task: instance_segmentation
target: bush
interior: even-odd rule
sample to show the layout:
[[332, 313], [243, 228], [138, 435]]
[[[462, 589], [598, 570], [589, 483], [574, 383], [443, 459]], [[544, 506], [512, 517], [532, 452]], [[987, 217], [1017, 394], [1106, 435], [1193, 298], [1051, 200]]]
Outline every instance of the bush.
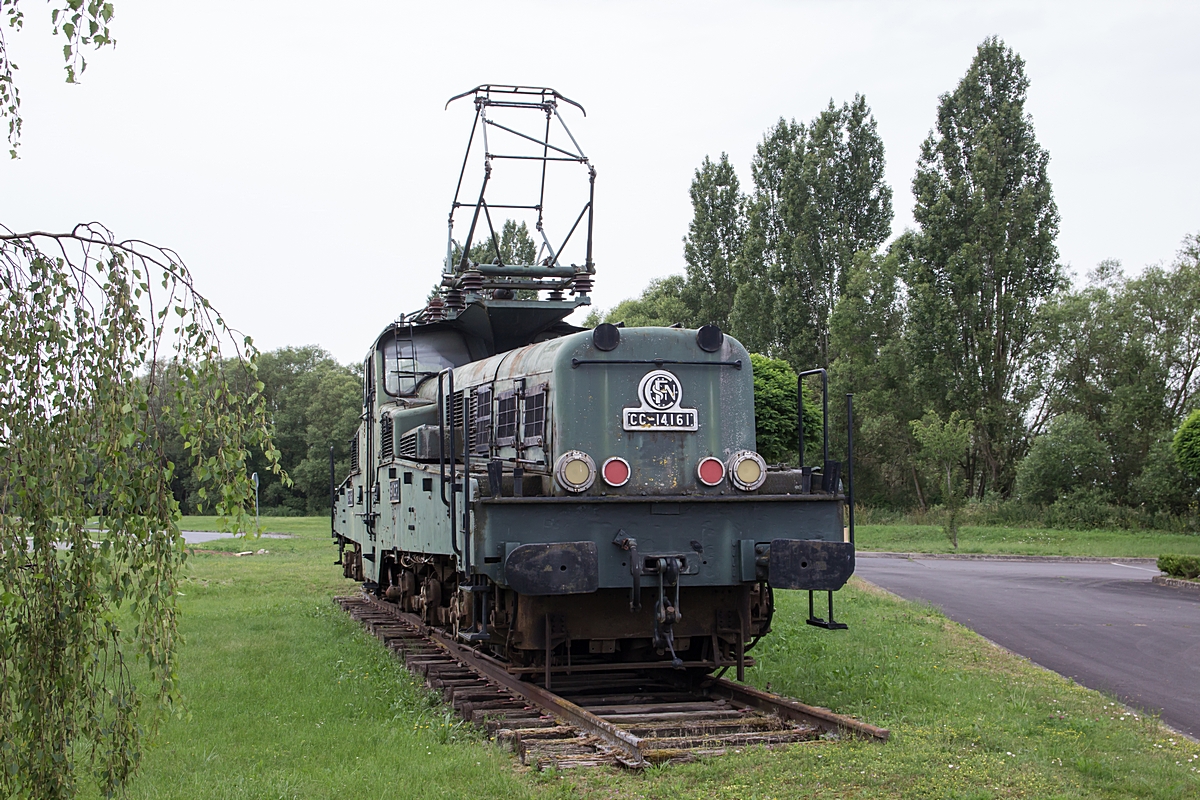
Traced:
[[[795, 460], [798, 440], [797, 422], [797, 374], [786, 361], [752, 353], [750, 357], [753, 373], [755, 411], [756, 449], [768, 463], [783, 463]], [[820, 453], [821, 431], [821, 415], [818, 404], [806, 389], [804, 416], [806, 450], [812, 454], [815, 442], [816, 452]]]
[[1149, 512], [1158, 513], [1164, 512], [1175, 515], [1188, 515], [1194, 508], [1200, 493], [1200, 474], [1192, 476], [1182, 469], [1173, 450], [1170, 434], [1166, 434], [1152, 443], [1142, 471], [1130, 484], [1129, 496]]
[[1173, 577], [1187, 579], [1195, 579], [1200, 578], [1200, 557], [1188, 555], [1161, 555], [1157, 561], [1158, 569]]
[[1182, 470], [1196, 478], [1200, 478], [1200, 408], [1192, 412], [1178, 430], [1173, 441], [1173, 447], [1177, 462]]
[[[991, 496], [982, 500], [971, 499], [959, 511], [959, 526], [996, 526], [1012, 528], [1050, 528], [1064, 530], [1104, 529], [1111, 530], [1155, 530], [1195, 535], [1200, 525], [1194, 508], [1183, 514], [1120, 506], [1105, 502], [1105, 494], [1093, 489], [1067, 495], [1051, 506], [1028, 503], [1015, 499], [1003, 500]], [[861, 504], [856, 511], [858, 524], [870, 525], [945, 525], [948, 517], [947, 508], [934, 504], [925, 511], [892, 509]]]
[[1101, 439], [1096, 425], [1078, 414], [1067, 413], [1054, 418], [1047, 432], [1034, 440], [1028, 454], [1018, 465], [1016, 479], [1017, 494], [1024, 501], [1036, 503], [1052, 503], [1079, 490], [1087, 490], [1107, 484], [1112, 475], [1112, 462], [1107, 447]]

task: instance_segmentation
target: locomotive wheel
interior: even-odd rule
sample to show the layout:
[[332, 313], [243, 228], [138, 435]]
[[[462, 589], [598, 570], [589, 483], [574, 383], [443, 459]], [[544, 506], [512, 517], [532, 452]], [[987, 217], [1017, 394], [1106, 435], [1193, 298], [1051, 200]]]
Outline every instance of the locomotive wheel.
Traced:
[[442, 584], [436, 577], [430, 576], [423, 583], [419, 599], [419, 610], [426, 624], [437, 626], [440, 622], [438, 611], [442, 604]]

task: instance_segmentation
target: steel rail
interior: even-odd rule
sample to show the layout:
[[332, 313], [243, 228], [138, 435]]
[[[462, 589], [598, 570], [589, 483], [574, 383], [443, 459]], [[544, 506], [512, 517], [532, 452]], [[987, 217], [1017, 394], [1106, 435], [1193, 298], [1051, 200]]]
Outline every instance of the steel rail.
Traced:
[[486, 679], [500, 686], [529, 703], [553, 714], [568, 723], [600, 739], [610, 746], [623, 752], [632, 766], [645, 766], [647, 762], [644, 754], [645, 740], [619, 728], [611, 723], [567, 700], [534, 684], [523, 681], [486, 660], [476, 651], [449, 638], [441, 630], [428, 626], [416, 615], [402, 611], [364, 593], [363, 598], [377, 609], [389, 613], [413, 628], [458, 661], [466, 665]]
[[792, 699], [764, 692], [748, 685], [736, 683], [723, 678], [713, 678], [711, 684], [706, 687], [712, 694], [771, 713], [777, 714], [783, 718], [812, 724], [826, 731], [842, 733], [848, 732], [862, 737], [886, 741], [890, 738], [890, 731], [820, 707], [810, 706]]
[[[366, 593], [357, 597], [341, 599], [362, 604], [396, 622], [442, 654], [443, 663], [454, 663], [518, 702], [551, 716], [599, 743], [602, 753], [628, 767], [641, 768], [679, 755], [678, 746], [668, 745], [666, 750], [655, 729], [639, 730], [640, 736], [572, 701], [541, 686], [522, 680], [511, 672], [506, 664], [458, 641], [443, 630], [428, 625], [419, 617]], [[886, 742], [891, 734], [888, 730], [839, 714], [724, 679], [710, 676], [693, 683], [690, 688], [678, 687], [677, 696], [667, 701], [656, 701], [635, 711], [647, 722], [652, 718], [670, 717], [673, 722], [661, 721], [661, 725], [669, 730], [685, 723], [689, 711], [711, 703], [727, 704], [725, 713], [744, 719], [738, 714], [752, 709], [762, 719], [775, 719], [809, 730]], [[722, 734], [713, 731], [708, 745], [735, 746]], [[627, 672], [628, 664], [617, 664], [616, 668]], [[418, 656], [417, 660], [426, 664], [428, 656]], [[697, 745], [685, 745], [684, 751]]]

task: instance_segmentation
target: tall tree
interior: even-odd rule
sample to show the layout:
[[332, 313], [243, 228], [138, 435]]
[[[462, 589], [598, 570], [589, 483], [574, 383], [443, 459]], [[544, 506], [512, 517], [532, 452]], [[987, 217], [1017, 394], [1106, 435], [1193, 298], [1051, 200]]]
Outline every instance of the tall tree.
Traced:
[[525, 222], [518, 223], [512, 219], [506, 219], [494, 242], [486, 229], [477, 230], [476, 242], [470, 249], [470, 257], [473, 262], [492, 264], [497, 257], [506, 265], [533, 265], [537, 257], [537, 248]]
[[911, 246], [912, 237], [909, 233], [895, 242], [887, 255], [879, 256], [861, 250], [847, 277], [846, 286], [833, 311], [830, 321], [831, 348], [834, 355], [830, 370], [831, 391], [835, 397], [853, 391], [856, 411], [855, 451], [857, 458], [855, 479], [858, 496], [866, 503], [892, 507], [925, 504], [925, 491], [914, 456], [918, 448], [909, 423], [923, 415], [913, 396], [904, 346], [905, 307], [903, 289], [899, 279], [903, 256]]
[[[494, 239], [489, 231], [484, 228], [477, 229], [475, 242], [470, 249], [469, 259], [478, 264], [491, 264], [499, 262], [508, 265], [534, 265], [538, 255], [538, 248], [531, 235], [525, 222], [518, 223], [512, 219], [507, 218]], [[516, 299], [537, 299], [537, 291], [529, 289], [519, 289], [515, 294]], [[454, 254], [455, 263], [461, 256], [461, 248], [456, 246]], [[436, 284], [430, 293], [430, 297], [435, 295], [440, 285]]]
[[1055, 242], [1060, 221], [1047, 172], [1049, 155], [1038, 143], [1025, 104], [1029, 84], [1023, 59], [994, 36], [980, 44], [969, 69], [954, 91], [941, 96], [935, 130], [923, 143], [913, 187], [915, 198], [914, 216], [921, 230], [907, 276], [910, 297], [909, 358], [922, 402], [944, 416], [955, 410], [976, 423], [974, 446], [967, 463], [967, 479], [980, 495], [989, 487], [1006, 492], [1012, 484], [1012, 466], [1022, 454], [1025, 440], [1023, 418], [1029, 388], [1026, 373], [1038, 309], [1063, 283]]
[[1200, 269], [1195, 237], [1187, 237], [1177, 258], [1169, 267], [1151, 266], [1136, 278], [1126, 279], [1116, 261], [1103, 262], [1089, 277], [1089, 284], [1078, 290], [1064, 293], [1042, 308], [1045, 335], [1035, 337], [1034, 360], [1045, 366], [1040, 409], [1026, 416], [1037, 429], [1042, 421], [1075, 414], [1092, 424], [1111, 455], [1111, 494], [1121, 504], [1181, 509], [1189, 504], [1193, 488], [1179, 475], [1171, 476], [1174, 463], [1169, 451], [1170, 438], [1182, 419], [1200, 400]]
[[294, 481], [290, 484], [268, 475], [262, 477], [261, 492], [266, 505], [302, 514], [327, 510], [329, 502], [329, 451], [332, 446], [340, 475], [349, 470], [349, 441], [358, 425], [361, 408], [361, 379], [354, 369], [341, 365], [326, 350], [311, 345], [300, 347], [286, 347], [260, 355], [259, 376], [264, 385], [263, 393], [271, 418], [275, 442], [280, 452], [280, 462]]
[[719, 160], [715, 163], [706, 156], [702, 165], [696, 172], [690, 188], [690, 195], [694, 214], [683, 243], [686, 265], [686, 284], [681, 297], [697, 321], [716, 324], [724, 330], [730, 330], [729, 318], [737, 288], [745, 231], [745, 199], [740, 190], [739, 181], [726, 153], [722, 153]]
[[802, 186], [807, 189], [808, 197], [800, 209], [802, 235], [796, 241], [812, 295], [820, 300], [815, 309], [819, 363], [827, 368], [832, 360], [829, 345], [829, 319], [838, 300], [845, 291], [849, 273], [857, 254], [864, 251], [874, 253], [890, 235], [892, 218], [892, 191], [884, 181], [885, 161], [883, 144], [877, 130], [877, 124], [863, 96], [857, 94], [853, 101], [838, 108], [832, 103], [808, 127], [807, 145], [802, 159]]
[[832, 102], [807, 127], [780, 119], [759, 144], [752, 166], [755, 189], [748, 203], [748, 222], [744, 249], [745, 279], [734, 302], [733, 329], [759, 349], [786, 359], [796, 368], [831, 364], [829, 320], [857, 253], [875, 251], [889, 236], [892, 218], [891, 190], [884, 182], [884, 148], [865, 98], [857, 94], [853, 102], [837, 107]]
[[747, 207], [747, 230], [744, 242], [744, 278], [737, 289], [730, 317], [731, 332], [752, 350], [788, 360], [792, 365], [812, 365], [803, 328], [811, 305], [803, 287], [799, 266], [795, 262], [794, 243], [797, 235], [796, 204], [804, 202], [807, 192], [797, 186], [804, 145], [804, 126], [781, 118], [766, 134], [757, 147], [750, 167], [754, 188]]
[[595, 318], [590, 314], [586, 325], [593, 326], [601, 321], [612, 323], [623, 323], [628, 327], [647, 326], [669, 327], [677, 324], [693, 328], [699, 323], [692, 317], [692, 312], [681, 298], [685, 288], [685, 279], [678, 274], [659, 279], [653, 279], [639, 297], [625, 300], [617, 304], [601, 318], [598, 311]]

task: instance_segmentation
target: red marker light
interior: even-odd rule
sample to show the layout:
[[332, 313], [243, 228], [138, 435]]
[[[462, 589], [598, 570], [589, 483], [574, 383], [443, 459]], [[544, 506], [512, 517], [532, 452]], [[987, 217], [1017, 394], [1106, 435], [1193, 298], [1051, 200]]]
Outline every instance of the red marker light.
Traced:
[[612, 457], [605, 461], [601, 470], [603, 479], [611, 486], [618, 487], [625, 485], [628, 481], [630, 477], [631, 471], [629, 464], [623, 459], [619, 457]]
[[697, 474], [700, 481], [707, 486], [715, 486], [719, 484], [724, 480], [725, 474], [725, 465], [719, 460], [711, 456], [703, 459], [699, 462], [697, 469]]

